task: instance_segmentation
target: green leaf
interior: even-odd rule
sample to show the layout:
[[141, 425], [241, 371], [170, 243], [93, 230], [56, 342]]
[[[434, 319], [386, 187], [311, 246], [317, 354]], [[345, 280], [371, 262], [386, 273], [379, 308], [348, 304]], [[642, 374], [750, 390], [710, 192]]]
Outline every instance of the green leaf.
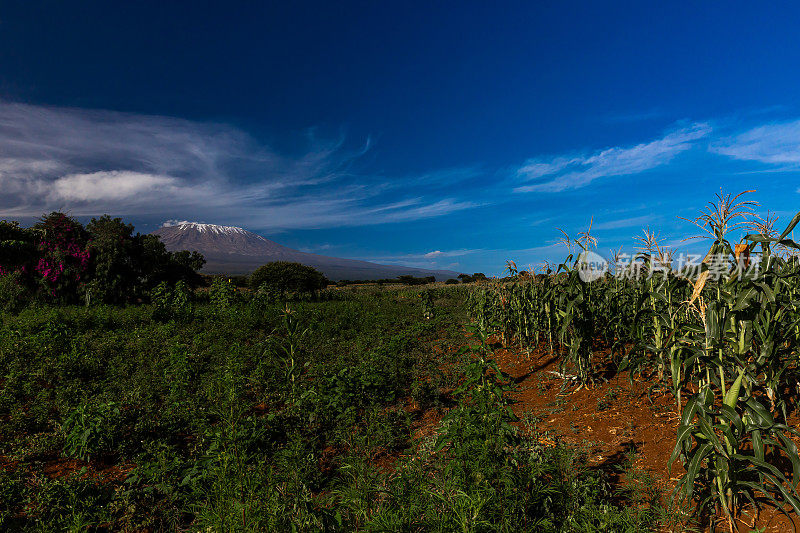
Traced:
[[752, 443], [755, 456], [757, 459], [763, 461], [764, 459], [764, 447], [762, 439], [760, 430], [755, 430], [751, 432], [752, 439]]
[[672, 464], [676, 461], [683, 449], [682, 444], [686, 441], [691, 439], [692, 431], [693, 427], [689, 425], [681, 425], [678, 429], [676, 444], [670, 457], [668, 465], [668, 469], [671, 474]]
[[737, 378], [726, 394], [724, 400], [724, 404], [731, 408], [734, 408], [737, 402], [741, 386], [742, 381], [746, 368], [747, 367], [742, 367]]
[[774, 303], [776, 298], [775, 294], [770, 287], [763, 282], [759, 282], [758, 285], [763, 290], [768, 302], [773, 303]]
[[740, 294], [736, 301], [736, 303], [732, 309], [734, 311], [739, 311], [748, 307], [749, 304], [753, 297], [757, 296], [757, 292], [754, 287], [749, 287]]
[[694, 454], [687, 469], [687, 472], [682, 481], [684, 484], [684, 493], [687, 499], [691, 499], [694, 491], [694, 481], [701, 467], [702, 462], [710, 452], [713, 447], [711, 444], [705, 444], [700, 446]]
[[794, 442], [786, 436], [779, 433], [779, 437], [783, 443], [783, 447], [785, 452], [792, 464], [793, 473], [792, 474], [792, 483], [795, 489], [800, 481], [800, 455], [798, 455], [798, 449]]
[[770, 429], [774, 424], [774, 420], [772, 416], [756, 399], [751, 397], [746, 400], [745, 404], [748, 411], [754, 422], [758, 422], [758, 426], [762, 429]]
[[785, 229], [778, 238], [779, 241], [784, 239], [788, 234], [792, 232], [792, 231], [799, 222], [800, 224], [800, 212], [798, 212], [793, 218]]

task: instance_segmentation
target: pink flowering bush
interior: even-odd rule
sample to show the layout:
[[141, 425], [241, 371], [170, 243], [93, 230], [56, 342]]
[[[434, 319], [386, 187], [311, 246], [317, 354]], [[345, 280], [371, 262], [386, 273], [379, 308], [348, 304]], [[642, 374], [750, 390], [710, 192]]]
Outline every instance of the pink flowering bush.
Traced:
[[34, 269], [47, 293], [52, 298], [64, 301], [76, 301], [85, 282], [90, 263], [90, 252], [87, 246], [88, 238], [86, 231], [81, 224], [62, 213], [52, 213], [42, 219], [35, 227], [39, 234], [38, 247], [39, 256]]

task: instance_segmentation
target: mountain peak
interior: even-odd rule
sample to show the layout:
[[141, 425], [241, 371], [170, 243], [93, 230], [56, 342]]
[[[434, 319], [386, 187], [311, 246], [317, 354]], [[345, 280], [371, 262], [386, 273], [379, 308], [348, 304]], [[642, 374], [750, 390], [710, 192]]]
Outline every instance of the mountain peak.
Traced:
[[417, 276], [427, 276], [432, 275], [440, 279], [445, 279], [457, 276], [458, 272], [437, 270], [435, 271], [397, 265], [382, 265], [359, 260], [330, 257], [303, 252], [286, 247], [239, 227], [217, 225], [196, 222], [171, 220], [154, 232], [170, 251], [188, 250], [201, 252], [207, 261], [204, 271], [211, 273], [223, 273], [228, 274], [249, 273], [259, 266], [272, 261], [286, 261], [302, 263], [318, 269], [331, 279], [371, 279], [392, 278], [406, 274]]
[[169, 250], [197, 250], [205, 255], [222, 254], [241, 254], [251, 256], [274, 255], [280, 252], [284, 247], [250, 231], [237, 227], [186, 221], [169, 221], [153, 233], [160, 237]]
[[[256, 235], [248, 231], [240, 227], [220, 225], [186, 221], [167, 221], [162, 226], [162, 228], [175, 228], [182, 231], [191, 230], [195, 230], [201, 233], [210, 233], [224, 235], [247, 235], [245, 234]], [[262, 237], [255, 235], [260, 238], [263, 239]]]

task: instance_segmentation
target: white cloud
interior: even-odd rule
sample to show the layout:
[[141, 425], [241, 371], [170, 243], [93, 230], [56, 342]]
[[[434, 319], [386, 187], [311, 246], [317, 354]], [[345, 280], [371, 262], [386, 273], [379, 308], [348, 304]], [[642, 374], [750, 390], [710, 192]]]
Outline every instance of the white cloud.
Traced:
[[169, 227], [179, 226], [183, 224], [188, 224], [192, 221], [174, 219], [170, 219], [163, 222], [160, 226], [164, 228]]
[[420, 253], [365, 256], [358, 258], [369, 261], [375, 261], [387, 264], [395, 264], [418, 268], [439, 269], [452, 269], [458, 267], [459, 263], [451, 260], [445, 263], [439, 263], [440, 260], [483, 253], [487, 251], [483, 249], [458, 249], [454, 250], [436, 250], [425, 253]]
[[715, 153], [741, 160], [755, 161], [772, 164], [800, 164], [800, 120], [791, 122], [763, 125], [749, 130], [734, 136], [723, 138], [711, 145], [710, 150]]
[[50, 160], [43, 160], [19, 158], [10, 157], [0, 158], [0, 175], [33, 175], [45, 172], [53, 172], [58, 171], [61, 166], [58, 162]]
[[584, 187], [599, 178], [605, 177], [637, 174], [668, 163], [678, 154], [690, 149], [695, 141], [708, 135], [712, 128], [706, 123], [695, 123], [689, 127], [675, 130], [656, 140], [629, 147], [615, 147], [596, 152], [590, 155], [572, 157], [558, 156], [547, 159], [542, 158], [530, 160], [517, 171], [517, 176], [524, 181], [537, 181], [539, 182], [514, 188], [514, 192], [556, 192]]
[[605, 222], [598, 223], [593, 225], [593, 230], [610, 230], [638, 226], [643, 227], [654, 220], [655, 216], [651, 215], [642, 216], [619, 219]]
[[573, 164], [580, 164], [583, 160], [579, 158], [555, 157], [549, 160], [539, 159], [532, 159], [527, 161], [524, 166], [518, 170], [518, 175], [522, 176], [526, 179], [529, 180], [556, 173]]
[[[407, 221], [439, 216], [476, 206], [471, 202], [428, 191], [420, 193], [422, 182], [435, 180], [416, 177], [398, 178], [357, 173], [357, 163], [370, 146], [346, 149], [344, 139], [322, 140], [310, 135], [306, 152], [291, 157], [280, 153], [236, 128], [224, 124], [195, 122], [176, 118], [14, 104], [0, 101], [0, 211], [5, 216], [37, 216], [51, 209], [66, 210], [77, 216], [92, 216], [106, 213], [118, 215], [149, 215], [163, 219], [187, 218], [264, 230], [360, 225]], [[472, 176], [469, 170], [441, 171], [439, 180], [452, 181]]]
[[124, 200], [130, 198], [140, 199], [144, 197], [152, 198], [154, 194], [174, 194], [178, 188], [178, 180], [172, 177], [127, 171], [101, 171], [88, 174], [71, 174], [58, 178], [52, 182], [50, 197], [54, 200], [85, 202], [108, 200]]
[[473, 254], [484, 250], [470, 249], [457, 249], [455, 250], [451, 250], [445, 251], [437, 250], [426, 253], [421, 255], [409, 256], [405, 257], [412, 257], [428, 259], [443, 258], [447, 258], [458, 257]]
[[314, 253], [319, 254], [319, 253], [328, 251], [337, 247], [329, 243], [325, 243], [317, 245], [310, 247], [303, 247], [297, 248], [301, 251], [309, 253]]

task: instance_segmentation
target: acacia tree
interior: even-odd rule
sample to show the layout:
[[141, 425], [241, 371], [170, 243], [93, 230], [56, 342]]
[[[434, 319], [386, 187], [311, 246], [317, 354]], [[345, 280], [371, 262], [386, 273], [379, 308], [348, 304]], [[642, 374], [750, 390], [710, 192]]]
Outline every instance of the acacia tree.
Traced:
[[294, 262], [276, 261], [265, 264], [254, 271], [250, 277], [250, 285], [255, 291], [265, 285], [283, 294], [290, 292], [313, 293], [326, 287], [329, 282], [323, 274], [312, 267]]

